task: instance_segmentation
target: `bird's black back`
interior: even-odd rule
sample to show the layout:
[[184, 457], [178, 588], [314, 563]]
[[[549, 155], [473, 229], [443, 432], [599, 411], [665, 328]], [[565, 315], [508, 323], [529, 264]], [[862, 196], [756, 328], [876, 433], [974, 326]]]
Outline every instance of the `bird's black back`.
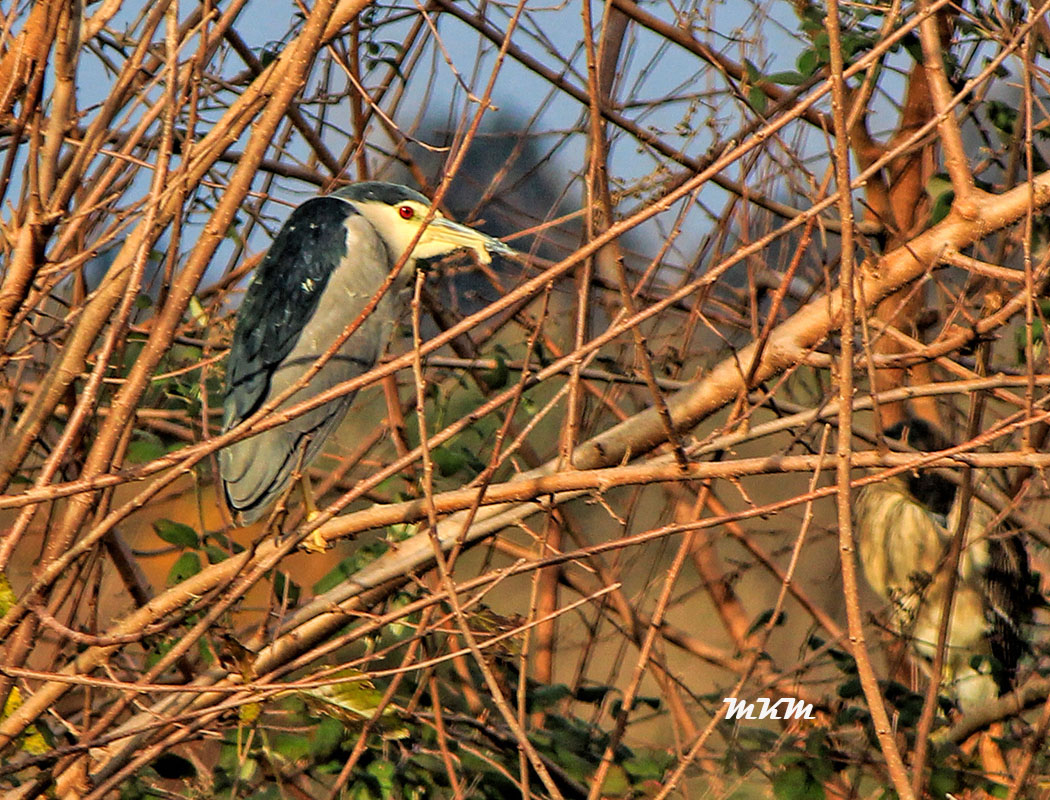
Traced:
[[272, 375], [295, 345], [304, 327], [313, 315], [331, 274], [346, 253], [345, 219], [357, 213], [349, 203], [329, 197], [319, 197], [307, 201], [294, 210], [262, 261], [242, 303], [227, 364], [227, 392], [225, 406], [225, 428], [229, 428], [251, 415], [266, 400]]

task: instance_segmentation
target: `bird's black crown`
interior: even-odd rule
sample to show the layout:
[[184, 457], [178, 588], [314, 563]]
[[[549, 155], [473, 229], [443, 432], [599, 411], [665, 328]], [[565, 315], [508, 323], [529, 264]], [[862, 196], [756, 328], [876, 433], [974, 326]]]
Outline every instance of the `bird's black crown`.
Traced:
[[343, 187], [332, 193], [338, 197], [352, 201], [366, 201], [377, 202], [392, 206], [407, 201], [419, 203], [429, 206], [431, 201], [420, 193], [403, 185], [377, 181], [367, 181], [351, 184]]

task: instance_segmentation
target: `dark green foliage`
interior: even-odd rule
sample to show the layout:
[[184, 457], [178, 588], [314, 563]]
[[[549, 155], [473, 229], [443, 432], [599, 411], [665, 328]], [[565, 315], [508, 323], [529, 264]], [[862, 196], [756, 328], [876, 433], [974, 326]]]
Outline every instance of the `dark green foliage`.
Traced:
[[495, 367], [491, 369], [482, 371], [480, 375], [482, 381], [488, 389], [495, 391], [506, 387], [510, 376], [510, 372], [505, 358], [506, 352], [504, 348], [499, 347], [493, 356], [497, 363]]
[[431, 451], [432, 458], [442, 477], [450, 477], [462, 471], [466, 473], [471, 477], [481, 471], [485, 467], [468, 448], [461, 446], [453, 447], [438, 447]]
[[537, 711], [550, 709], [564, 699], [573, 695], [568, 687], [562, 684], [556, 684], [549, 686], [538, 686], [529, 695], [527, 709], [530, 713]]
[[167, 579], [167, 585], [173, 586], [184, 581], [200, 572], [201, 568], [201, 561], [198, 555], [194, 551], [181, 554], [169, 571]]
[[288, 606], [294, 606], [298, 604], [301, 591], [299, 585], [290, 579], [287, 574], [281, 571], [275, 571], [273, 578], [273, 591], [275, 599], [281, 603], [287, 602]]
[[930, 178], [926, 186], [926, 191], [932, 202], [929, 224], [934, 225], [944, 219], [950, 211], [955, 195], [947, 175], [937, 174]]
[[[416, 714], [405, 714], [403, 705], [417, 689], [408, 679], [366, 737], [367, 745], [353, 769], [345, 789], [347, 797], [384, 799], [393, 797], [450, 798], [454, 795], [443, 746], [461, 789], [469, 787], [468, 797], [498, 800], [520, 794], [515, 782], [520, 773], [514, 735], [501, 724], [494, 707], [480, 717], [443, 710], [444, 741], [439, 737], [426, 691]], [[267, 704], [259, 718], [226, 729], [217, 766], [212, 776], [216, 798], [265, 796], [280, 789], [281, 775], [304, 771], [316, 785], [329, 785], [346, 763], [363, 732], [362, 725], [381, 698], [385, 687], [372, 680], [361, 682], [347, 673], [347, 686], [360, 686], [368, 694], [358, 696], [360, 714], [338, 713], [310, 689]], [[571, 705], [573, 713], [548, 712], [543, 727], [530, 731], [530, 742], [537, 749], [565, 797], [583, 797], [610, 739], [606, 728], [585, 720], [607, 700], [611, 687], [590, 687], [573, 693], [564, 685], [528, 684], [527, 704], [530, 711]], [[643, 798], [657, 791], [676, 757], [663, 750], [634, 749], [622, 744], [615, 749], [614, 761], [603, 786], [603, 797]], [[185, 780], [195, 777], [192, 764], [179, 756], [164, 756], [128, 783], [126, 798], [146, 798], [149, 776]], [[458, 694], [454, 677], [442, 671], [443, 697]], [[537, 774], [530, 775], [532, 797], [548, 796]], [[642, 698], [637, 704], [652, 709], [659, 704], [652, 698]], [[503, 676], [509, 683], [518, 680], [512, 665]], [[502, 674], [502, 657], [496, 659], [495, 668]], [[606, 725], [613, 724], [612, 716], [603, 716]]]
[[194, 549], [198, 547], [200, 543], [199, 537], [194, 529], [186, 524], [167, 519], [161, 519], [153, 522], [153, 527], [158, 536], [165, 541], [178, 547]]
[[128, 462], [132, 464], [139, 464], [148, 462], [164, 456], [167, 451], [160, 437], [140, 429], [135, 429], [132, 440], [128, 445], [126, 456]]
[[773, 781], [774, 796], [779, 800], [823, 800], [825, 796], [824, 788], [821, 782], [808, 768], [807, 763], [795, 763], [786, 766], [774, 776]]

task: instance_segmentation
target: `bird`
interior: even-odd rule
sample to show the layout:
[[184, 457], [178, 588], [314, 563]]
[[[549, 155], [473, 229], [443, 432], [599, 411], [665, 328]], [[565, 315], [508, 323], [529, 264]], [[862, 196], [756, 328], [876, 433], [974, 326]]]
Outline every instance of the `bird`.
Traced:
[[[947, 567], [948, 550], [962, 515], [961, 492], [953, 481], [933, 470], [919, 470], [864, 486], [857, 494], [854, 516], [859, 555], [868, 584], [889, 607], [889, 616], [898, 634], [907, 639], [923, 664], [934, 658], [950, 573]], [[944, 681], [965, 715], [1009, 691], [1014, 685], [1019, 660], [1029, 648], [1027, 628], [1040, 601], [1021, 534], [997, 523], [997, 513], [975, 496], [971, 497], [944, 656]], [[910, 416], [885, 431], [886, 438], [902, 440], [916, 450], [930, 452], [947, 449], [950, 442], [925, 420]]]
[[[310, 198], [294, 209], [262, 259], [240, 305], [226, 365], [226, 383], [223, 407], [223, 432], [228, 432], [304, 377], [352, 321], [359, 317], [399, 262], [404, 261], [394, 281], [370, 314], [311, 379], [278, 406], [279, 410], [311, 398], [372, 368], [384, 349], [395, 321], [408, 305], [405, 290], [420, 262], [463, 250], [472, 251], [483, 264], [491, 263], [492, 255], [511, 255], [515, 251], [497, 239], [446, 218], [438, 210], [424, 227], [432, 203], [423, 194], [400, 184], [367, 180], [347, 185], [330, 194]], [[227, 505], [244, 526], [258, 520], [318, 455], [351, 406], [355, 395], [352, 391], [278, 426], [228, 444], [219, 453], [219, 472]], [[308, 511], [313, 511], [308, 491], [304, 488]]]

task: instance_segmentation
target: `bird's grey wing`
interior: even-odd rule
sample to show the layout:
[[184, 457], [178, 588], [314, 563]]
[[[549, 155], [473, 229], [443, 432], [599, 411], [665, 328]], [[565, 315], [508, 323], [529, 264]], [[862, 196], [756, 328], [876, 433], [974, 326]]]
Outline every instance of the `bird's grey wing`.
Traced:
[[227, 363], [226, 430], [249, 416], [266, 400], [272, 375], [294, 346], [307, 322], [312, 318], [331, 274], [347, 252], [345, 220], [354, 213], [353, 206], [338, 200], [322, 197], [309, 200], [295, 209], [278, 234], [262, 261], [238, 311], [236, 328]]
[[[387, 250], [372, 227], [345, 200], [317, 198], [306, 202], [294, 211], [265, 256], [241, 306], [227, 367], [227, 392], [224, 404], [224, 429], [230, 429], [301, 378], [365, 306], [388, 272]], [[282, 425], [233, 444], [220, 452], [220, 468], [228, 503], [248, 522], [258, 519], [285, 489], [294, 471], [312, 461], [344, 414], [353, 396], [344, 396]], [[379, 355], [390, 311], [389, 303], [382, 303], [310, 381], [281, 405], [288, 407], [370, 369]]]

